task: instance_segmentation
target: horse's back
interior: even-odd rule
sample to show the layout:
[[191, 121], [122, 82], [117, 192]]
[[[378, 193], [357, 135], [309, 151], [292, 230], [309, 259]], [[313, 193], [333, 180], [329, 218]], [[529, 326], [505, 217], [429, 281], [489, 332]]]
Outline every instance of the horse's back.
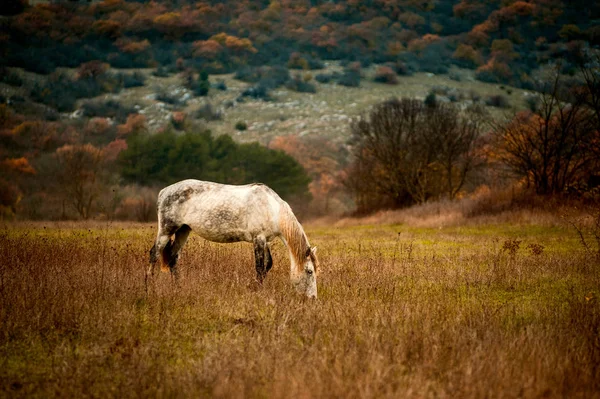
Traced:
[[279, 209], [282, 201], [274, 191], [262, 184], [252, 184], [240, 186], [230, 185], [194, 180], [185, 180], [167, 187], [159, 192], [158, 205], [159, 218], [163, 224], [188, 225], [194, 231], [208, 240], [220, 242], [251, 241], [257, 235], [263, 235], [268, 236], [277, 235]]

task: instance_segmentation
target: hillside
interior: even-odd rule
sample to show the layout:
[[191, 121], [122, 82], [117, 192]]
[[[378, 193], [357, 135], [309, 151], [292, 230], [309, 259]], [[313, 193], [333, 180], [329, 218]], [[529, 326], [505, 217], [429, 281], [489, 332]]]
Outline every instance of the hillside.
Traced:
[[[436, 178], [451, 182], [457, 172], [461, 182], [451, 197], [490, 182], [490, 173], [510, 168], [498, 143], [499, 125], [518, 116], [524, 124], [522, 110], [538, 116], [543, 96], [551, 94], [557, 102], [585, 106], [586, 121], [594, 125], [596, 65], [600, 8], [594, 4], [542, 0], [493, 2], [474, 0], [423, 2], [411, 0], [362, 2], [338, 1], [151, 2], [108, 0], [90, 3], [11, 0], [0, 7], [0, 34], [1, 168], [8, 178], [2, 181], [2, 214], [37, 218], [49, 213], [51, 218], [75, 217], [68, 197], [61, 199], [60, 187], [47, 187], [45, 174], [56, 169], [63, 152], [76, 154], [105, 175], [82, 174], [82, 184], [93, 175], [103, 182], [88, 192], [96, 215], [132, 214], [121, 208], [127, 197], [135, 204], [153, 202], [146, 186], [123, 187], [136, 182], [136, 174], [125, 179], [122, 152], [131, 150], [132, 139], [142, 146], [135, 151], [151, 151], [143, 146], [166, 145], [169, 133], [192, 137], [202, 155], [189, 154], [189, 162], [206, 156], [211, 173], [197, 176], [237, 184], [260, 178], [266, 172], [248, 171], [249, 159], [225, 165], [218, 159], [233, 159], [240, 143], [258, 142], [272, 150], [284, 151], [305, 169], [312, 183], [291, 190], [313, 197], [313, 203], [300, 205], [323, 213], [352, 211], [358, 200], [356, 177], [361, 148], [351, 121], [369, 114], [391, 98], [415, 98], [442, 113], [478, 111], [474, 120], [480, 138], [468, 145], [478, 146], [453, 156], [456, 163], [466, 154], [492, 169], [474, 175], [447, 167], [442, 178], [437, 148], [421, 161], [429, 172], [417, 171], [413, 181], [434, 172], [426, 185], [443, 186]], [[549, 191], [588, 184], [598, 159], [585, 155], [576, 171], [565, 172], [570, 178]], [[396, 194], [372, 207], [398, 207], [446, 195], [439, 190], [419, 189], [424, 192]], [[162, 170], [157, 157], [137, 178], [158, 187], [177, 178]], [[180, 150], [166, 147], [152, 150], [170, 160]], [[584, 136], [595, 152], [593, 131], [586, 127]], [[529, 182], [532, 170], [517, 170], [514, 174]], [[252, 158], [259, 153], [247, 146], [240, 150]], [[237, 144], [207, 137], [231, 136]], [[182, 169], [204, 170], [199, 161]], [[304, 182], [300, 175], [282, 180]], [[390, 188], [378, 187], [375, 192], [386, 193]], [[51, 208], [40, 213], [38, 203]], [[241, 168], [243, 173], [224, 172]], [[269, 170], [266, 163], [256, 170]], [[549, 83], [557, 89], [548, 93]]]

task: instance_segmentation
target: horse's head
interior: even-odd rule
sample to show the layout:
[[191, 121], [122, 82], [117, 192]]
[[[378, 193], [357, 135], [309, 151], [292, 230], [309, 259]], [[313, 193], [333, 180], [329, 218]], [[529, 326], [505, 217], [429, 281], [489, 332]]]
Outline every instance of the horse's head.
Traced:
[[298, 292], [305, 295], [310, 298], [317, 298], [317, 286], [316, 277], [318, 266], [318, 260], [316, 256], [317, 247], [313, 247], [307, 249], [303, 260], [299, 266], [297, 272], [292, 281], [295, 287]]

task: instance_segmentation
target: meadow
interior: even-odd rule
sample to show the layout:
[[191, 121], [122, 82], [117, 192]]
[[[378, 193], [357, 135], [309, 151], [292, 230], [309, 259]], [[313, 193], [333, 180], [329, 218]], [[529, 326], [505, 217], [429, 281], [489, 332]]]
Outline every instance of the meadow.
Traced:
[[212, 244], [192, 235], [179, 262], [183, 280], [176, 286], [168, 274], [161, 273], [146, 287], [144, 276], [155, 231], [154, 224], [76, 223], [47, 223], [3, 225], [0, 236], [0, 397], [342, 397], [346, 398], [421, 397], [600, 397], [600, 263], [582, 248], [575, 230], [559, 223], [550, 225], [493, 223], [428, 227], [405, 224], [306, 225], [307, 235], [320, 252], [319, 300], [305, 300], [293, 293], [289, 285], [287, 253], [281, 244], [274, 245], [274, 266], [263, 287], [255, 287], [251, 244]]

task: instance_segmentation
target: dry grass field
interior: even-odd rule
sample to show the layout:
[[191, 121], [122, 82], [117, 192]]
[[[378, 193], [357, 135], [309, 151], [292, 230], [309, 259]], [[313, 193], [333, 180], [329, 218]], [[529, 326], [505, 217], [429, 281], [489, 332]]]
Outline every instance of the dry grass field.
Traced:
[[282, 244], [274, 246], [275, 265], [262, 288], [253, 288], [252, 250], [250, 244], [211, 244], [197, 237], [191, 238], [181, 260], [182, 282], [177, 287], [167, 274], [159, 274], [146, 291], [144, 276], [148, 252], [155, 234], [154, 225], [76, 224], [5, 225], [0, 232], [0, 395], [4, 397], [360, 397], [451, 397], [455, 398], [534, 397], [600, 397], [600, 264], [581, 249], [576, 233], [564, 225], [490, 224], [436, 228], [399, 225], [308, 226], [307, 233], [320, 254], [319, 300], [309, 302], [293, 294], [288, 282], [288, 262]]

